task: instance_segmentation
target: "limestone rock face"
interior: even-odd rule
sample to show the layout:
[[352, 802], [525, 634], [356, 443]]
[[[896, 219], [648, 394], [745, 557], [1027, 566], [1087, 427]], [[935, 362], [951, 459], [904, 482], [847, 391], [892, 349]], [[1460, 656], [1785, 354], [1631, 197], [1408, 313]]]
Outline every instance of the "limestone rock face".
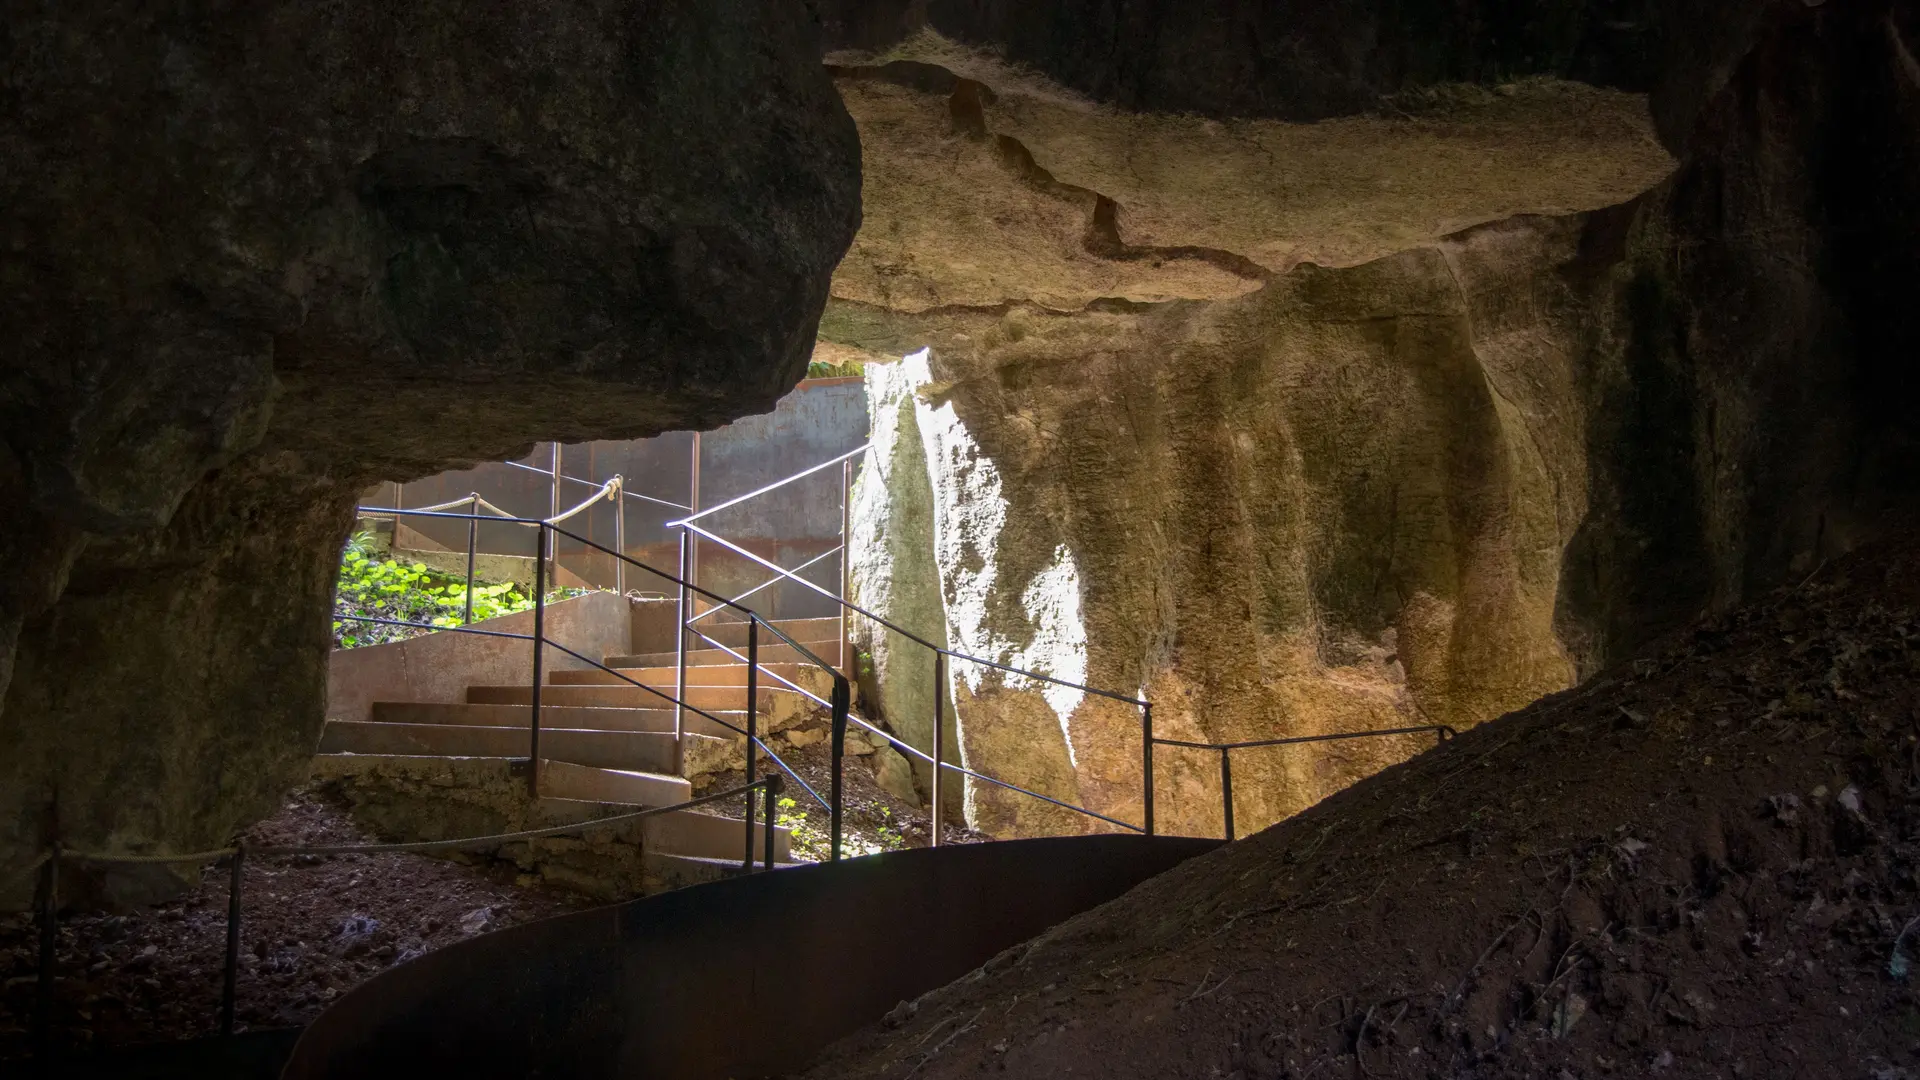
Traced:
[[80, 0], [10, 11], [0, 38], [6, 108], [0, 126], [0, 319], [10, 343], [0, 374], [0, 541], [0, 868], [55, 834], [81, 849], [143, 850], [212, 847], [298, 776], [319, 726], [332, 565], [357, 490], [370, 481], [521, 453], [532, 440], [626, 437], [714, 425], [768, 407], [803, 374], [829, 278], [859, 222], [858, 138], [821, 67], [813, 25], [797, 7], [737, 0], [680, 0], [642, 5], [583, 0], [483, 8], [454, 3], [136, 5]]
[[[1577, 374], [1585, 308], [1552, 271], [1580, 250], [1577, 219], [1515, 220], [1347, 270], [1303, 268], [1237, 300], [1099, 314], [1014, 313], [920, 326], [935, 343], [916, 399], [936, 507], [926, 545], [936, 556], [954, 649], [1120, 693], [1146, 689], [1160, 735], [1204, 742], [1485, 720], [1570, 683], [1574, 667], [1553, 630], [1559, 556], [1586, 509]], [[1126, 820], [1139, 820], [1140, 716], [1131, 706], [957, 662], [953, 674], [960, 744], [969, 767]], [[1244, 751], [1235, 760], [1241, 822], [1272, 821], [1411, 751], [1419, 740], [1402, 737], [1297, 750]], [[1157, 762], [1161, 820], [1170, 830], [1218, 830], [1217, 756], [1167, 748]], [[971, 793], [976, 825], [1001, 832], [1074, 829], [1075, 816], [1020, 796], [978, 788]]]
[[[1561, 687], [1698, 615], [1806, 573], [1913, 499], [1920, 387], [1903, 361], [1920, 339], [1912, 291], [1920, 242], [1920, 26], [1898, 5], [1693, 4], [1650, 18], [1643, 65], [1615, 80], [1549, 63], [1538, 73], [1656, 91], [1633, 120], [1625, 94], [1551, 81], [1425, 91], [1368, 67], [1373, 106], [1234, 96], [1205, 78], [1181, 86], [1180, 30], [1074, 56], [1011, 31], [1013, 6], [916, 4], [895, 24], [841, 22], [841, 85], [870, 149], [912, 127], [965, 171], [991, 152], [1016, 182], [997, 187], [969, 172], [965, 205], [879, 204], [886, 182], [868, 187], [867, 220], [912, 222], [857, 243], [838, 277], [822, 337], [881, 356], [931, 351], [909, 383], [933, 507], [921, 537], [888, 540], [933, 561], [952, 647], [1125, 693], [1145, 688], [1164, 736], [1221, 742], [1487, 719]], [[955, 667], [959, 749], [970, 767], [1130, 821], [1141, 813], [1138, 711]], [[1426, 745], [1422, 736], [1245, 751], [1234, 757], [1240, 830], [1268, 823]], [[1218, 833], [1218, 755], [1166, 749], [1157, 760], [1162, 827]], [[968, 790], [977, 825], [1002, 833], [1062, 831], [1088, 821], [984, 786]], [[1022, 11], [1123, 13], [1102, 26], [1154, 25], [1150, 3], [1019, 7]], [[952, 126], [902, 122], [913, 96], [945, 93]], [[888, 263], [892, 237], [954, 228], [948, 241], [907, 244], [921, 261]], [[1035, 216], [1039, 195], [1085, 209], [1083, 243], [1072, 246], [1071, 216]], [[1179, 103], [1210, 119], [1114, 111], [1112, 99], [1136, 110]], [[1553, 98], [1566, 107], [1508, 127], [1503, 117]], [[1373, 154], [1314, 150], [1347, 131]], [[909, 457], [876, 426], [876, 456]], [[995, 258], [969, 263], [967, 236]], [[1279, 146], [1265, 173], [1244, 163]], [[1654, 130], [1679, 164], [1648, 150]], [[1321, 208], [1365, 207], [1352, 221]], [[1234, 46], [1210, 57], [1233, 70]]]
[[1025, 78], [990, 86], [920, 60], [894, 60], [876, 67], [837, 67], [835, 79], [858, 125], [866, 151], [866, 224], [835, 277], [835, 298], [905, 313], [1028, 302], [1050, 310], [1078, 310], [1096, 302], [1226, 298], [1245, 294], [1298, 264], [1355, 265], [1479, 224], [1523, 214], [1562, 213], [1610, 205], [1647, 189], [1671, 171], [1642, 96], [1546, 78], [1488, 88], [1459, 85], [1411, 94], [1387, 112], [1307, 123], [1122, 112]]

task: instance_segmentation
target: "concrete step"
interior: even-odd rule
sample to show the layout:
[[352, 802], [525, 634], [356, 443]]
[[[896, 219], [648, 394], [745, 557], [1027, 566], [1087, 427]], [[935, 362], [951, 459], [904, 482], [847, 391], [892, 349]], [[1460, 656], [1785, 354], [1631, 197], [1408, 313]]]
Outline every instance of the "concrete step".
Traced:
[[[841, 620], [836, 617], [786, 620], [774, 620], [761, 626], [759, 633], [760, 644], [765, 647], [780, 643], [780, 638], [768, 629], [769, 625], [793, 640], [811, 647], [816, 643], [836, 644], [840, 641], [842, 630]], [[722, 621], [722, 616], [710, 616], [692, 624], [705, 636], [721, 644], [743, 649], [747, 641], [747, 623], [743, 621]], [[690, 637], [689, 644], [698, 639]]]
[[[713, 858], [649, 851], [643, 854], [643, 862], [650, 875], [656, 878], [667, 888], [676, 888], [722, 880], [744, 874], [739, 858], [727, 859]], [[776, 870], [812, 864], [775, 861]], [[760, 864], [756, 861], [753, 872], [759, 872]]]
[[[615, 810], [624, 806], [654, 807], [675, 805], [691, 798], [692, 784], [683, 778], [635, 770], [608, 769], [542, 759], [540, 788], [543, 801], [602, 804]], [[490, 757], [316, 753], [312, 775], [318, 779], [381, 774], [428, 778], [430, 787], [446, 787], [449, 780], [481, 786], [509, 784], [517, 791], [524, 791], [524, 774], [515, 775], [513, 759]], [[583, 806], [580, 818], [606, 816]]]
[[[369, 717], [376, 723], [413, 724], [443, 724], [527, 729], [530, 722], [529, 705], [419, 702], [373, 702]], [[543, 700], [541, 712], [543, 730], [551, 728], [623, 732], [671, 732], [674, 728], [674, 709], [670, 706], [663, 708], [627, 708], [549, 705]], [[691, 734], [725, 737], [735, 733], [696, 713], [685, 714], [686, 730]], [[723, 719], [744, 726], [743, 710], [708, 710]]]
[[[541, 698], [543, 709], [548, 705], [624, 708], [673, 708], [671, 683], [655, 687], [668, 697], [636, 685], [547, 685], [542, 688]], [[747, 701], [743, 687], [708, 687], [690, 686], [682, 700], [688, 706], [712, 711], [745, 709]], [[469, 704], [501, 704], [526, 706], [531, 703], [532, 687], [524, 685], [512, 686], [469, 686], [466, 697]], [[758, 708], [763, 712], [773, 708], [774, 698], [772, 690], [760, 690]]]
[[[319, 753], [465, 757], [527, 757], [530, 752], [530, 732], [524, 727], [417, 724], [329, 720], [323, 728]], [[667, 773], [673, 770], [673, 737], [667, 732], [568, 729], [542, 727], [539, 752], [544, 759], [600, 768], [625, 769]]]
[[[643, 846], [646, 852], [739, 861], [745, 846], [745, 830], [741, 817], [686, 811], [645, 819]], [[790, 860], [791, 843], [790, 830], [776, 825], [774, 848], [776, 864]], [[756, 859], [763, 858], [765, 849], [765, 827], [755, 820], [753, 850]]]
[[[609, 655], [603, 661], [607, 666], [617, 668], [673, 668], [678, 661], [672, 651], [650, 653]], [[691, 648], [687, 654], [689, 667], [742, 664], [743, 660], [721, 649], [709, 648]], [[812, 662], [788, 645], [763, 646], [759, 651], [762, 664], [798, 663], [812, 668]], [[840, 644], [836, 641], [809, 645], [808, 649], [829, 665], [839, 667]]]
[[690, 782], [682, 778], [644, 771], [588, 767], [572, 763], [549, 760], [543, 763], [540, 791], [543, 798], [622, 805], [648, 806], [670, 806], [690, 799], [692, 790]]
[[[549, 682], [556, 685], [627, 685], [626, 678], [635, 679], [647, 685], [668, 689], [675, 685], [678, 670], [673, 666], [637, 668], [622, 667], [617, 674], [596, 669], [552, 671]], [[747, 666], [742, 662], [723, 665], [689, 666], [687, 682], [689, 686], [712, 686], [745, 687]], [[765, 686], [776, 686], [770, 672], [798, 682], [803, 665], [793, 663], [763, 664], [761, 668], [760, 683]], [[818, 670], [809, 665], [804, 665], [807, 670]]]

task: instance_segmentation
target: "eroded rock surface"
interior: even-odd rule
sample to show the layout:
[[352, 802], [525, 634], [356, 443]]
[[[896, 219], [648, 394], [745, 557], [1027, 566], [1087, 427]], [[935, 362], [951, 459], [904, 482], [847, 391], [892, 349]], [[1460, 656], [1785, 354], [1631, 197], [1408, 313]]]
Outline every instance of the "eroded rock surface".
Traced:
[[[992, 86], [918, 59], [836, 68], [836, 81], [860, 127], [866, 158], [866, 224], [835, 278], [834, 297], [907, 312], [1028, 302], [1051, 310], [1079, 310], [1098, 300], [1152, 301], [1237, 297], [1301, 263], [1347, 267], [1516, 214], [1565, 213], [1618, 203], [1665, 177], [1672, 163], [1654, 135], [1644, 96], [1544, 78], [1491, 87], [1451, 86], [1407, 94], [1370, 113], [1303, 124], [1276, 120], [1121, 112], [1027, 77]], [[966, 59], [939, 48], [909, 50], [962, 68]]]
[[[972, 78], [986, 136], [956, 120], [948, 139], [959, 170], [1007, 131], [1049, 183], [1084, 182], [1129, 245], [1182, 244], [1185, 252], [1095, 280], [1099, 241], [1065, 252], [1066, 216], [1036, 234], [1038, 292], [989, 294], [1016, 275], [1009, 235], [1028, 220], [970, 173], [971, 209], [884, 208], [869, 188], [870, 222], [913, 213], [923, 230], [961, 221], [998, 260], [983, 285], [960, 237], [884, 289], [854, 260], [890, 241], [863, 236], [838, 278], [823, 338], [881, 356], [932, 348], [915, 400], [937, 509], [920, 549], [936, 553], [952, 642], [1122, 691], [1146, 687], [1165, 735], [1209, 741], [1317, 734], [1427, 722], [1473, 725], [1565, 685], [1685, 621], [1801, 575], [1873, 532], [1882, 512], [1911, 498], [1917, 384], [1900, 362], [1920, 335], [1913, 312], [1920, 80], [1912, 15], [1893, 5], [1728, 4], [1700, 20], [1651, 16], [1644, 70], [1606, 85], [1655, 87], [1638, 128], [1600, 91], [1552, 83], [1430, 90], [1380, 74], [1368, 116], [1355, 100], [1313, 113], [1324, 130], [1296, 131], [1284, 95], [1254, 106], [1199, 86], [1187, 100], [1169, 88], [1170, 52], [1119, 83], [1029, 40], [1013, 41], [937, 2], [847, 53], [875, 66], [848, 95], [870, 145], [890, 138], [893, 113], [867, 109], [940, 87], [918, 64], [948, 63], [959, 93]], [[1140, 815], [1138, 714], [1097, 701], [1044, 702], [1037, 687], [994, 678], [955, 688], [967, 764], [1133, 821]], [[1241, 828], [1290, 813], [1424, 744], [1405, 738], [1236, 755]], [[1489, 171], [1399, 168], [1395, 139], [1435, 129], [1433, 118], [1395, 113], [1412, 100], [1487, 103], [1486, 127], [1459, 136]], [[1234, 163], [1250, 146], [1325, 139], [1365, 130], [1378, 155], [1328, 155], [1327, 198]], [[1217, 756], [1167, 750], [1159, 767], [1163, 827], [1218, 831]], [[1054, 831], [1075, 821], [1037, 803], [980, 789], [981, 825], [1004, 832]], [[1043, 649], [1047, 588], [1072, 564], [1086, 649]], [[1095, 86], [1136, 107], [1181, 99], [1209, 120], [1117, 112], [1085, 100]], [[1503, 129], [1497, 118], [1555, 95], [1594, 108]], [[1216, 277], [1223, 249], [1260, 266], [1232, 283]], [[943, 486], [1001, 500], [991, 514], [941, 496]], [[1367, 207], [1363, 223], [1315, 211], [1344, 202]], [[1525, 132], [1560, 151], [1512, 156]], [[1235, 198], [1194, 200], [1215, 162], [1215, 189]], [[1680, 165], [1645, 149], [1655, 127]], [[1530, 160], [1524, 185], [1500, 169]], [[1218, 153], [1196, 150], [1212, 122]]]
[[[481, 10], [455, 3], [142, 7], [100, 0], [10, 11], [0, 35], [5, 119], [0, 121], [0, 312], [12, 349], [0, 377], [0, 745], [0, 866], [14, 866], [55, 834], [79, 849], [175, 850], [217, 846], [236, 824], [267, 811], [305, 765], [320, 724], [332, 567], [355, 493], [373, 478], [426, 474], [457, 462], [517, 455], [535, 438], [571, 441], [707, 427], [770, 405], [802, 375], [829, 277], [859, 221], [857, 137], [823, 70], [811, 22], [793, 6], [725, 0], [636, 5], [587, 0]], [[0, 904], [20, 902], [27, 884], [6, 874]]]

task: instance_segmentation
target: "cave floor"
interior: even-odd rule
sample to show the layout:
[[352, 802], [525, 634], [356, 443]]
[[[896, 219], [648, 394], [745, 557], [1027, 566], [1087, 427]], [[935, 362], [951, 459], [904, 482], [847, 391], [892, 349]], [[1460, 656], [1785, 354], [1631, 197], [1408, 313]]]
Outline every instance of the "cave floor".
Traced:
[[807, 1076], [943, 1078], [975, 1075], [1234, 1078], [1375, 1077], [1773, 1077], [1914, 1080], [1920, 1069], [1920, 777], [1920, 544], [1911, 536], [1851, 555], [1752, 606], [1712, 618], [1578, 687], [1470, 731], [1267, 830], [1184, 865], [996, 960], [828, 1051]]
[[[304, 1025], [339, 995], [396, 963], [479, 933], [594, 905], [595, 901], [518, 877], [510, 863], [466, 863], [409, 854], [251, 859], [246, 874], [241, 966], [237, 986], [237, 1026], [242, 1030]], [[228, 876], [224, 866], [204, 869], [200, 883], [176, 901], [126, 915], [74, 915], [61, 919], [56, 988], [56, 1044], [63, 1053], [79, 1054], [201, 1037], [217, 1031], [224, 950]], [[27, 1055], [36, 966], [37, 932], [29, 915], [0, 920], [0, 969], [7, 979], [0, 1003], [0, 1059]], [[246, 839], [256, 845], [374, 842], [341, 807], [317, 792], [295, 792], [274, 817], [250, 829]]]
[[[237, 995], [237, 1028], [242, 1031], [304, 1026], [339, 995], [395, 964], [478, 933], [597, 905], [597, 900], [546, 885], [504, 861], [393, 854], [289, 857], [249, 861], [246, 882], [242, 958]], [[78, 914], [61, 919], [56, 988], [56, 1037], [60, 1053], [77, 1056], [205, 1037], [217, 1033], [228, 880], [225, 867], [208, 867], [195, 887], [176, 901], [124, 915]], [[882, 790], [864, 758], [850, 756], [844, 773], [846, 850], [853, 855], [927, 844], [927, 810]], [[27, 1056], [36, 970], [37, 930], [30, 914], [0, 918], [0, 1061]], [[318, 788], [291, 793], [279, 813], [246, 833], [252, 846], [377, 842], [327, 790]], [[828, 814], [790, 784], [797, 858], [818, 861], [827, 857]], [[830, 754], [824, 741], [805, 747], [782, 747], [782, 758], [823, 795], [830, 789]], [[948, 825], [943, 831], [947, 843], [978, 842], [978, 833]], [[743, 779], [738, 771], [701, 778], [723, 788]]]

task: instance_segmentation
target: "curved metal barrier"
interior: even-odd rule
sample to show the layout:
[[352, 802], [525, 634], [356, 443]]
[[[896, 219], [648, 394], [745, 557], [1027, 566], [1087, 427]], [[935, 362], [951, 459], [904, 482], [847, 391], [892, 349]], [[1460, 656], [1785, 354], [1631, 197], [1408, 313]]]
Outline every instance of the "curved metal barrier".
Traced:
[[305, 1030], [283, 1075], [286, 1080], [412, 1075], [423, 1076], [716, 1080], [777, 1075], [804, 1067], [824, 1046], [882, 1017], [892, 1006], [950, 982], [1002, 951], [1222, 843], [1212, 839], [1103, 835], [915, 849], [706, 884], [484, 935], [392, 969], [348, 993]]

